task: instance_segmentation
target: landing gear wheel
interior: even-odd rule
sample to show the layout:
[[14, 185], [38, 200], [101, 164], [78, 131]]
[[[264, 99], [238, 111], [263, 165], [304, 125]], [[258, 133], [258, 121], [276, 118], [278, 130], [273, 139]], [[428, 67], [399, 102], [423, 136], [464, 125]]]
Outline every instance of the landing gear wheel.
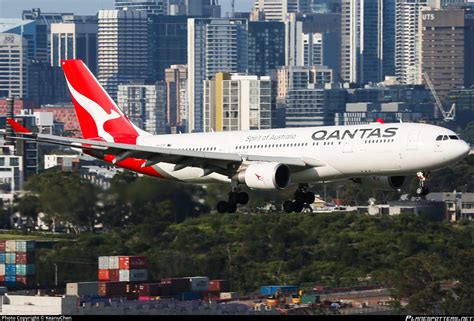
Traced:
[[238, 195], [238, 203], [242, 205], [244, 205], [248, 204], [249, 200], [249, 195], [247, 193], [243, 192], [239, 192]]
[[306, 197], [306, 193], [299, 190], [298, 189], [295, 193], [295, 201], [301, 202], [305, 202]]
[[293, 212], [293, 201], [287, 200], [289, 201], [285, 201], [283, 205], [283, 209], [286, 213], [290, 213]]
[[304, 203], [296, 200], [292, 202], [292, 205], [293, 211], [298, 213], [302, 211], [304, 206]]
[[221, 201], [217, 203], [217, 211], [220, 213], [225, 213], [227, 212], [229, 207], [229, 203], [225, 201]]
[[306, 192], [305, 194], [304, 192], [304, 203], [308, 204], [308, 205], [312, 204], [315, 200], [315, 196], [314, 193], [310, 192]]
[[228, 203], [227, 212], [230, 213], [235, 213], [237, 209], [237, 204], [232, 202], [230, 202]]
[[426, 186], [422, 186], [424, 187], [418, 187], [416, 191], [417, 195], [422, 196], [427, 196], [425, 195], [429, 194], [429, 188]]

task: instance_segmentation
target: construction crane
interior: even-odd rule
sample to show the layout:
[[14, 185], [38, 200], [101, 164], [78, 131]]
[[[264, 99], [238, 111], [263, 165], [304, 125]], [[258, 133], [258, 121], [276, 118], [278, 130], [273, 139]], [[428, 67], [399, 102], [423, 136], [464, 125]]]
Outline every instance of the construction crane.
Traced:
[[235, 0], [232, 0], [231, 3], [231, 18], [234, 18], [235, 16]]
[[422, 74], [435, 100], [435, 104], [442, 116], [444, 121], [449, 122], [447, 121], [452, 121], [455, 119], [456, 105], [455, 103], [452, 104], [450, 110], [446, 112], [440, 99], [427, 72], [425, 72]]

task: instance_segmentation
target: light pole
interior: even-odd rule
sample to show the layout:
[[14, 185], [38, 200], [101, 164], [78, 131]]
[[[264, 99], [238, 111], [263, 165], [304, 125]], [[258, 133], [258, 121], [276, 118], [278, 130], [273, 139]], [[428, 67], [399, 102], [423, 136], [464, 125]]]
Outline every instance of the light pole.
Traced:
[[54, 263], [53, 264], [55, 268], [55, 286], [57, 289], [58, 285], [58, 270], [57, 265], [58, 264]]

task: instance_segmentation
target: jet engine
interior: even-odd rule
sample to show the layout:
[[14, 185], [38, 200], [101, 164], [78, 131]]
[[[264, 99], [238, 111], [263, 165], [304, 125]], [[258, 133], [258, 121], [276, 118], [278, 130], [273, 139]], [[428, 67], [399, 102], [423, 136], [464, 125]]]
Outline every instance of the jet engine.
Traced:
[[291, 176], [290, 170], [287, 165], [279, 163], [254, 163], [256, 164], [251, 164], [243, 170], [237, 173], [236, 178], [240, 183], [246, 184], [249, 188], [256, 189], [262, 189], [267, 190], [276, 189], [280, 190], [286, 188], [290, 184]]
[[402, 188], [405, 184], [407, 180], [407, 176], [367, 176], [369, 177], [364, 177], [353, 179], [353, 181], [357, 183], [362, 185], [366, 185], [370, 186], [376, 190], [385, 191], [397, 190]]

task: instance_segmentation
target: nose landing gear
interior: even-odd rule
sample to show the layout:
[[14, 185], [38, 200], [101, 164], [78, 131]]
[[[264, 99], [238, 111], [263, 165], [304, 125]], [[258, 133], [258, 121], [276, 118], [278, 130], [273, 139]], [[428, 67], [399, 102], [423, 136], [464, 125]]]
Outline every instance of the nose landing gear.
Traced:
[[295, 193], [295, 197], [294, 200], [289, 200], [284, 202], [283, 206], [283, 210], [287, 213], [296, 212], [301, 212], [306, 207], [313, 203], [315, 199], [315, 194], [307, 190], [308, 186], [305, 184], [300, 184], [298, 188]]
[[426, 182], [428, 177], [429, 177], [429, 173], [425, 172], [417, 172], [417, 178], [419, 182], [419, 185], [416, 191], [417, 195], [420, 196], [426, 196], [430, 192]]

